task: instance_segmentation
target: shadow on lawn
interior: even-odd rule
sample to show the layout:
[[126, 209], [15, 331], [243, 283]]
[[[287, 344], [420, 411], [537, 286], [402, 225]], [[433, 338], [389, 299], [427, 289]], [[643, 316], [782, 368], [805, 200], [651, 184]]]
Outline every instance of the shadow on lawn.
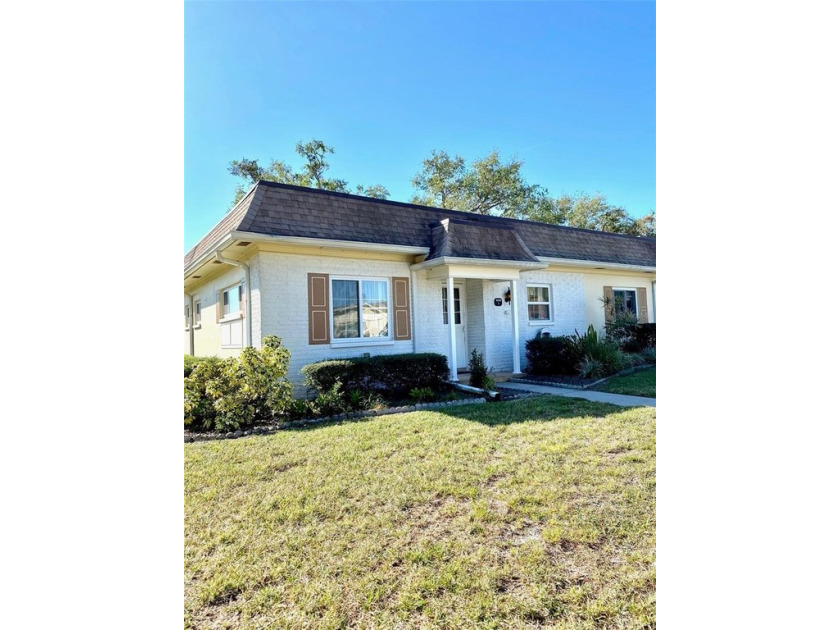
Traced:
[[[417, 411], [421, 413], [435, 413], [458, 419], [481, 423], [489, 426], [510, 424], [531, 421], [548, 421], [560, 418], [570, 418], [584, 416], [602, 418], [623, 411], [621, 407], [606, 403], [593, 402], [582, 399], [544, 395], [524, 399], [480, 404], [470, 404]], [[289, 427], [282, 430], [286, 431], [314, 431], [343, 422], [365, 422], [389, 416], [373, 416]]]
[[438, 413], [455, 418], [481, 423], [487, 425], [503, 425], [531, 421], [548, 421], [560, 418], [569, 418], [585, 416], [602, 418], [623, 411], [621, 407], [606, 403], [591, 402], [584, 399], [554, 396], [547, 394], [524, 399], [438, 409]]

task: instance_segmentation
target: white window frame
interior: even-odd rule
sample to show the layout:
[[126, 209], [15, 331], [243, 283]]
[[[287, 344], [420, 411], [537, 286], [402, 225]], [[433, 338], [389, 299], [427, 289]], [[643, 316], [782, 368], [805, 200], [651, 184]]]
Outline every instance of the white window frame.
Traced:
[[633, 292], [635, 296], [635, 306], [636, 312], [634, 313], [634, 317], [639, 318], [639, 297], [637, 289], [633, 287], [612, 287], [613, 295], [613, 312], [616, 316], [618, 312], [616, 308], [617, 302], [615, 298], [615, 291]]
[[[377, 345], [393, 345], [393, 308], [391, 290], [391, 278], [385, 277], [350, 276], [336, 276], [330, 275], [329, 280], [329, 330], [331, 346], [336, 347]], [[384, 282], [386, 287], [387, 317], [387, 323], [389, 335], [385, 337], [368, 337], [338, 338], [334, 337], [334, 293], [331, 282], [336, 281], [353, 281], [359, 283], [358, 296], [358, 310], [360, 318], [363, 314], [362, 299], [362, 293], [360, 283], [366, 281]]]
[[184, 330], [189, 330], [192, 323], [191, 308], [189, 304], [184, 304]]
[[[526, 312], [528, 316], [529, 324], [535, 326], [542, 326], [549, 325], [554, 323], [554, 313], [552, 289], [552, 284], [527, 283], [526, 286], [526, 301]], [[548, 291], [548, 302], [533, 302], [528, 300], [528, 288], [546, 288]], [[549, 309], [549, 318], [544, 320], [542, 319], [531, 319], [529, 307], [531, 305], [547, 305]]]
[[[459, 317], [455, 318], [461, 321], [456, 321], [454, 325], [459, 326], [463, 325], [464, 319], [463, 311], [465, 295], [462, 295], [461, 286], [453, 286], [453, 308], [450, 309], [448, 303], [448, 290], [445, 284], [443, 285], [441, 295], [441, 304], [443, 317], [442, 321], [444, 326], [449, 326], [448, 317], [450, 311]], [[454, 310], [455, 295], [455, 291], [458, 291], [458, 297], [457, 301], [459, 306], [458, 310]]]
[[[221, 307], [221, 314], [220, 323], [242, 318], [242, 308], [244, 288], [244, 283], [240, 281], [221, 290], [219, 296], [219, 300], [222, 302]], [[238, 289], [239, 293], [239, 310], [233, 313], [224, 314], [224, 310], [225, 306], [224, 301], [225, 294], [234, 289]]]
[[193, 329], [201, 329], [201, 301], [196, 301], [195, 304], [193, 316]]

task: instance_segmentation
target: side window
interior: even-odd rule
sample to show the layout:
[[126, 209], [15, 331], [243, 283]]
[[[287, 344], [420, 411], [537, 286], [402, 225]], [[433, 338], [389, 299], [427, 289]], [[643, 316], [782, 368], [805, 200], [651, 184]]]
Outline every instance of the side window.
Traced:
[[551, 321], [550, 285], [527, 285], [527, 304], [529, 320], [539, 322]]
[[241, 284], [236, 286], [228, 288], [222, 292], [222, 315], [223, 317], [240, 312], [241, 308], [241, 303], [243, 288]]

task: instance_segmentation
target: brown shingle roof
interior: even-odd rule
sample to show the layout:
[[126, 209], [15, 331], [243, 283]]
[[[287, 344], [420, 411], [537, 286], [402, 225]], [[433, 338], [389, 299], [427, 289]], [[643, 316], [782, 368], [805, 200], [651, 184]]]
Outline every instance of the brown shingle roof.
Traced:
[[[656, 238], [635, 237], [455, 211], [261, 181], [185, 257], [185, 267], [206, 253], [219, 238], [233, 230], [263, 234], [421, 247], [430, 249], [430, 256], [440, 256], [447, 246], [451, 256], [515, 260], [534, 260], [533, 256], [604, 262], [655, 267]], [[433, 235], [444, 219], [450, 219], [451, 234], [438, 236], [441, 242], [433, 243]]]
[[438, 224], [432, 226], [431, 245], [427, 260], [445, 257], [471, 258], [497, 260], [539, 262], [518, 236], [513, 227], [504, 225], [485, 225], [481, 220], [445, 219]]
[[255, 186], [234, 206], [216, 226], [191, 249], [184, 255], [184, 265], [185, 269], [197, 259], [204, 255], [219, 239], [230, 232], [241, 228], [239, 227], [247, 217], [248, 212], [253, 205], [255, 210], [258, 205], [253, 203], [259, 186]]

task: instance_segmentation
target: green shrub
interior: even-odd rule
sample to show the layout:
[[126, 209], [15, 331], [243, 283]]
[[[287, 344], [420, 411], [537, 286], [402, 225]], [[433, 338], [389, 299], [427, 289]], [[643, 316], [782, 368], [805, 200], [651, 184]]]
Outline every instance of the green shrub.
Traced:
[[600, 338], [593, 326], [590, 324], [583, 336], [576, 331], [572, 338], [575, 349], [580, 359], [577, 365], [578, 373], [584, 378], [596, 378], [613, 374], [631, 365], [629, 358], [614, 341]]
[[190, 376], [197, 365], [208, 362], [213, 363], [217, 363], [221, 361], [221, 359], [215, 356], [207, 357], [200, 357], [188, 355], [184, 355], [184, 376], [185, 378]]
[[603, 363], [602, 363], [596, 359], [589, 357], [584, 357], [581, 361], [578, 367], [578, 373], [581, 378], [590, 379], [600, 378], [606, 375], [605, 369]]
[[646, 365], [647, 363], [645, 356], [640, 353], [631, 353], [627, 355], [630, 364], [635, 367]]
[[656, 345], [656, 323], [646, 323], [644, 324], [639, 324], [633, 329], [632, 336], [632, 343], [625, 349], [629, 351], [641, 352], [645, 349], [651, 348], [655, 349]]
[[[215, 426], [216, 412], [213, 397], [207, 392], [208, 384], [220, 377], [223, 365], [221, 360], [217, 359], [213, 361], [207, 360], [189, 362], [189, 374], [184, 380], [184, 424], [192, 428], [208, 430]], [[188, 362], [185, 360], [185, 374], [187, 370]]]
[[656, 323], [638, 323], [637, 319], [632, 313], [623, 312], [605, 324], [606, 339], [615, 343], [625, 352], [639, 353], [645, 348], [656, 347]]
[[641, 351], [640, 355], [644, 358], [645, 362], [649, 364], [656, 364], [656, 351], [655, 347], [653, 348], [647, 348]]
[[565, 336], [557, 337], [537, 337], [526, 342], [526, 355], [528, 363], [528, 371], [533, 374], [572, 375], [577, 374], [577, 365], [581, 359], [571, 337]]
[[496, 384], [495, 380], [489, 375], [486, 375], [482, 385], [482, 389], [483, 389], [487, 392], [495, 390]]
[[286, 379], [290, 357], [289, 352], [277, 336], [268, 336], [263, 339], [262, 349], [244, 348], [239, 357], [215, 361], [202, 361], [195, 365], [185, 381], [185, 425], [198, 425], [202, 428], [223, 431], [235, 430], [253, 424], [256, 419], [269, 419], [282, 413], [291, 400], [292, 386]]
[[485, 363], [483, 354], [474, 349], [471, 354], [469, 365], [470, 374], [469, 385], [478, 388], [483, 388], [489, 372]]
[[[351, 406], [345, 400], [341, 392], [341, 382], [337, 380], [328, 391], [319, 393], [313, 402], [313, 405], [318, 415], [325, 416], [335, 415], [347, 412]], [[359, 393], [357, 401], [361, 402], [361, 396]], [[355, 393], [361, 390], [354, 390]]]
[[[634, 329], [638, 323], [637, 317], [631, 311], [621, 310], [606, 322], [604, 327], [606, 339], [614, 343], [623, 349], [632, 342]], [[611, 301], [600, 298], [606, 305], [611, 305]], [[614, 312], [614, 307], [610, 312]]]
[[406, 396], [412, 389], [428, 387], [435, 391], [439, 391], [447, 381], [449, 373], [446, 357], [440, 354], [423, 353], [421, 354], [403, 354], [363, 357], [324, 361], [307, 365], [302, 368], [305, 384], [316, 393], [330, 392], [336, 382], [341, 384], [339, 390], [346, 399], [351, 391], [358, 390], [366, 397], [376, 393], [392, 399]]
[[579, 376], [583, 378], [598, 378], [615, 373], [633, 365], [633, 360], [623, 352], [617, 342], [610, 338], [600, 336], [591, 324], [583, 334], [576, 332], [573, 336], [551, 337], [545, 338], [539, 337], [526, 341], [526, 350], [529, 366], [529, 372], [536, 374]]
[[316, 416], [318, 415], [318, 411], [315, 406], [314, 402], [304, 399], [293, 399], [286, 405], [285, 412], [287, 419], [291, 421], [295, 421]]
[[416, 388], [412, 389], [409, 393], [410, 398], [416, 403], [421, 403], [427, 401], [433, 400], [435, 396], [435, 392], [429, 387], [425, 387], [421, 388]]

